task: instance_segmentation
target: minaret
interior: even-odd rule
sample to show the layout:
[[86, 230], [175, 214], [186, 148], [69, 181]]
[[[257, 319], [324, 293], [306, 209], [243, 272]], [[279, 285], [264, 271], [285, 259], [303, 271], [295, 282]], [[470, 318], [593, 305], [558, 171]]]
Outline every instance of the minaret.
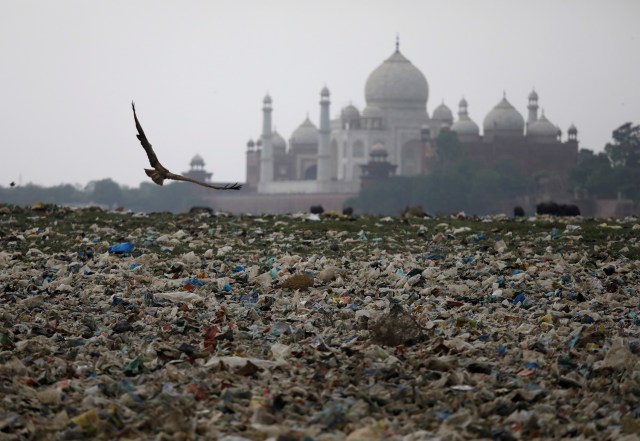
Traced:
[[568, 141], [576, 143], [577, 141], [577, 130], [576, 126], [572, 123], [568, 130]]
[[459, 103], [459, 109], [458, 113], [459, 119], [463, 119], [468, 116], [468, 104], [465, 98], [463, 97]]
[[259, 160], [260, 156], [256, 143], [251, 139], [247, 142], [246, 161], [246, 188], [256, 191], [259, 182], [260, 172], [260, 164]]
[[273, 173], [274, 169], [273, 160], [272, 135], [272, 98], [267, 94], [263, 101], [263, 120], [262, 143], [262, 147], [260, 159], [260, 187], [265, 184], [273, 181]]
[[326, 86], [321, 90], [320, 111], [320, 120], [318, 148], [317, 171], [317, 181], [329, 181], [331, 177], [330, 162], [330, 123], [329, 119], [330, 105], [330, 92]]
[[531, 90], [533, 91], [529, 94], [528, 115], [527, 125], [530, 124], [538, 119], [537, 113], [538, 109], [538, 96], [534, 89]]

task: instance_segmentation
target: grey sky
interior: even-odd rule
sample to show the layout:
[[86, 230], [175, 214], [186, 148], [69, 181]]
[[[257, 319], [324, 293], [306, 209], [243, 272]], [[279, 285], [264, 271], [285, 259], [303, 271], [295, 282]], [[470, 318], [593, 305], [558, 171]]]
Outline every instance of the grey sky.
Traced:
[[244, 181], [246, 141], [260, 134], [262, 98], [268, 90], [273, 99], [275, 128], [287, 139], [308, 114], [317, 125], [319, 90], [326, 84], [331, 91], [332, 115], [351, 102], [362, 110], [364, 103], [364, 86], [369, 73], [392, 53], [398, 32], [401, 52], [425, 74], [430, 88], [428, 114], [443, 100], [455, 112], [463, 94], [469, 102], [470, 117], [479, 124], [506, 91], [508, 100], [526, 117], [527, 96], [534, 86], [546, 116], [565, 131], [572, 122], [577, 126], [582, 147], [601, 150], [615, 128], [627, 121], [640, 122], [640, 26], [640, 1], [551, 0], [521, 1], [332, 0], [178, 1], [153, 0], [63, 1], [0, 0], [0, 185], [7, 186], [11, 180], [41, 184], [81, 183], [108, 177], [132, 187], [147, 179], [142, 169], [148, 163], [135, 137], [130, 101], [135, 99], [139, 118], [161, 161], [175, 173], [187, 170], [190, 159], [198, 152], [217, 181]]

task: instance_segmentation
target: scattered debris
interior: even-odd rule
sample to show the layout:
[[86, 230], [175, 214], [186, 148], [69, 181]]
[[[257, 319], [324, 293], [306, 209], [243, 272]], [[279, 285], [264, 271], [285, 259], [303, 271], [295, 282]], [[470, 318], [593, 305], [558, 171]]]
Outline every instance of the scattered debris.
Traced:
[[4, 205], [0, 211], [0, 433], [3, 439], [190, 439], [327, 441], [331, 440], [576, 439], [631, 439], [640, 432], [638, 399], [640, 388], [640, 263], [637, 218], [592, 220], [548, 216], [514, 219], [498, 216], [475, 219], [461, 214], [429, 220], [421, 213], [408, 219], [324, 214], [311, 223], [306, 213], [283, 216], [232, 216], [200, 209], [181, 215], [160, 213], [143, 216], [92, 209], [72, 209], [40, 204], [26, 208]]

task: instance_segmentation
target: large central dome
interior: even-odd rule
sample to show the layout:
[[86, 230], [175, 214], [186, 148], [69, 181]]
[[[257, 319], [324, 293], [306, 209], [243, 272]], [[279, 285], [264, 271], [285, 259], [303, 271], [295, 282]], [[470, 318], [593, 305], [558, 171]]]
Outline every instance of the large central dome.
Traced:
[[428, 98], [428, 84], [425, 75], [397, 50], [369, 75], [365, 87], [365, 97], [367, 105], [374, 105], [383, 108], [391, 107], [396, 108], [425, 110]]

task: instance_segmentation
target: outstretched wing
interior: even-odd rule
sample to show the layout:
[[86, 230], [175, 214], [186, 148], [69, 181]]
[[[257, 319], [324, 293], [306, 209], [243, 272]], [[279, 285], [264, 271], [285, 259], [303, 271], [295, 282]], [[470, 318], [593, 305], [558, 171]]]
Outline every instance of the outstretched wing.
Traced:
[[205, 187], [214, 189], [219, 190], [240, 190], [242, 187], [242, 185], [237, 183], [233, 184], [228, 184], [223, 186], [215, 185], [200, 181], [186, 176], [180, 175], [174, 173], [168, 172], [166, 175], [166, 179], [188, 182], [200, 185]]
[[165, 169], [160, 163], [152, 147], [145, 134], [137, 117], [134, 103], [132, 100], [132, 106], [136, 128], [138, 132], [137, 136], [148, 157], [149, 162], [152, 167], [156, 169], [159, 167]]
[[189, 182], [217, 190], [238, 190], [242, 187], [239, 183], [233, 184], [228, 184], [223, 186], [219, 186], [203, 182], [184, 176], [173, 173], [166, 169], [159, 161], [141, 126], [136, 114], [135, 105], [132, 101], [132, 106], [136, 128], [138, 132], [137, 136], [148, 157], [149, 163], [155, 170], [145, 169], [146, 174], [151, 177], [154, 182], [159, 185], [163, 185], [163, 181], [166, 179]]

